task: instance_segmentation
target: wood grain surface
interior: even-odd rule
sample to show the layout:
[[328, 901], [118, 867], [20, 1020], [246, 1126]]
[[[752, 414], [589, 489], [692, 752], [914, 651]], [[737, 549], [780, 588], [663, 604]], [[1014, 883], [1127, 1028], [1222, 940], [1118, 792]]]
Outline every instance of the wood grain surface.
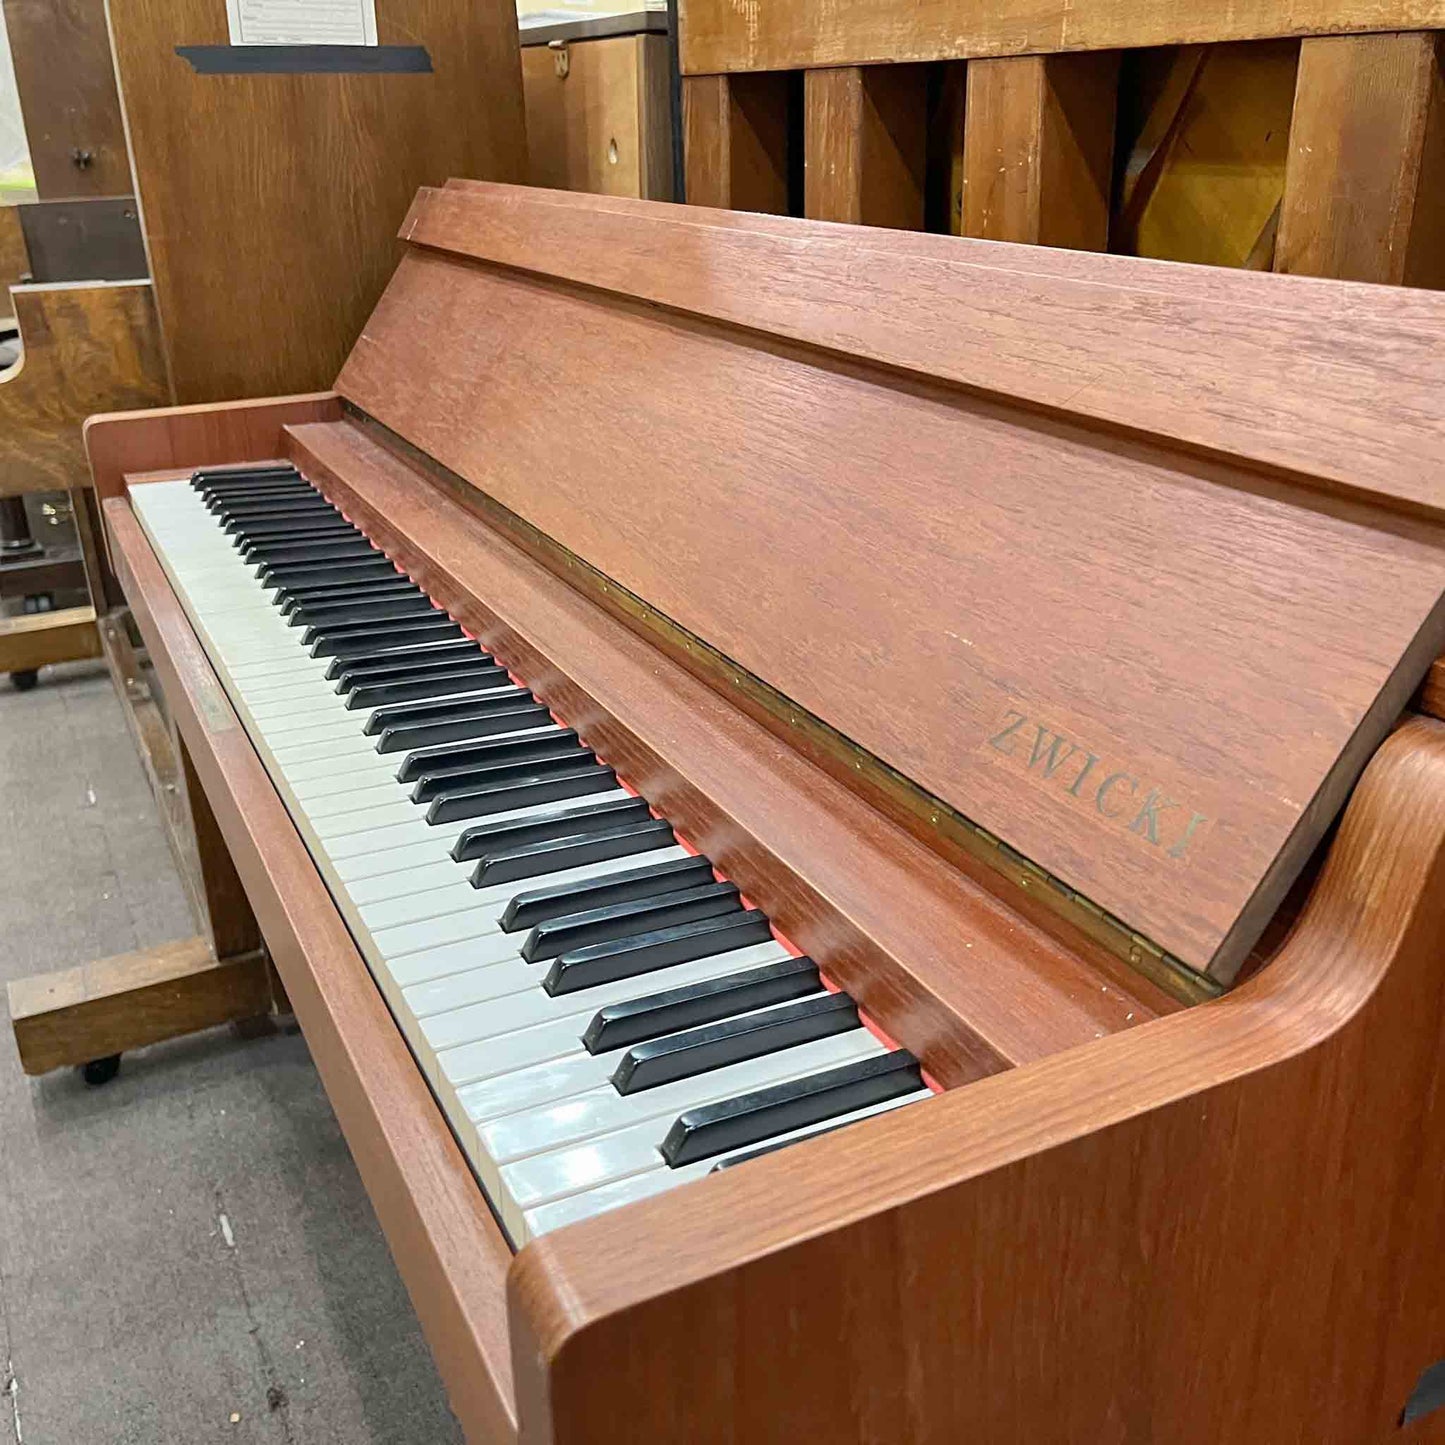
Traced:
[[815, 219], [918, 230], [923, 224], [927, 107], [926, 77], [922, 68], [879, 67], [808, 70], [804, 77], [804, 213]]
[[18, 207], [11, 205], [0, 205], [0, 318], [14, 319], [14, 306], [9, 287], [26, 281], [29, 271], [29, 258]]
[[531, 1243], [519, 1256], [508, 1290], [522, 1440], [587, 1445], [613, 1441], [616, 1401], [626, 1400], [629, 1435], [699, 1445], [841, 1440], [1117, 1442], [1121, 1445], [1363, 1445], [1442, 1439], [1439, 1413], [1401, 1432], [1398, 1417], [1422, 1372], [1438, 1360], [1445, 1321], [1436, 1265], [1445, 1200], [1445, 974], [1445, 727], [1417, 720], [1393, 735], [1366, 773], [1293, 938], [1266, 970], [1226, 998], [795, 1147]]
[[[112, 555], [168, 700], [287, 993], [438, 1366], [453, 1409], [471, 1441], [504, 1442], [515, 1438], [516, 1424], [502, 1288], [512, 1254], [360, 956], [133, 514], [123, 496], [110, 496], [104, 505]], [[234, 460], [222, 454], [203, 459], [218, 463]]]
[[789, 93], [786, 75], [756, 74], [731, 77], [711, 76], [685, 80], [683, 87], [683, 114], [686, 199], [693, 204], [757, 212], [788, 213], [788, 165]]
[[554, 49], [539, 45], [522, 48], [521, 56], [531, 183], [555, 188], [665, 200], [672, 199], [672, 140], [667, 39], [654, 33], [574, 42], [566, 47], [565, 74]]
[[1426, 33], [1312, 38], [1302, 42], [1279, 234], [1277, 270], [1412, 286], [1445, 287], [1445, 83], [1440, 36]]
[[110, 19], [140, 202], [176, 401], [183, 403], [314, 389], [329, 384], [396, 262], [392, 236], [417, 186], [455, 175], [524, 180], [526, 157], [515, 13], [509, 0], [381, 0], [376, 13], [380, 41], [426, 46], [434, 69], [431, 74], [210, 76], [196, 74], [175, 46], [227, 43], [226, 0], [111, 0]]
[[964, 129], [963, 234], [974, 237], [1102, 251], [1108, 247], [1119, 52], [1110, 50], [1080, 54], [978, 60], [968, 65], [966, 123]]
[[1445, 7], [1437, 0], [1206, 0], [1187, 6], [1141, 5], [1125, 0], [1033, 0], [1001, 6], [986, 0], [915, 0], [862, 4], [839, 0], [759, 0], [745, 7], [730, 0], [688, 0], [680, 32], [681, 65], [685, 75], [923, 61], [1375, 31], [1445, 29]]
[[109, 957], [76, 967], [8, 983], [9, 1010], [20, 1061], [26, 1073], [36, 1075], [64, 1066], [75, 1066], [230, 1021], [265, 1014], [270, 1003], [266, 960], [258, 953], [218, 961], [205, 938], [196, 937], [133, 953]]
[[148, 281], [12, 287], [11, 294], [25, 350], [21, 362], [0, 375], [0, 495], [69, 488], [83, 482], [86, 471], [81, 426], [92, 412], [158, 404], [166, 399], [165, 375], [153, 296]]
[[129, 195], [131, 191], [131, 171], [107, 28], [105, 0], [4, 0], [3, 13], [15, 74], [15, 81], [37, 193], [42, 200]]
[[62, 662], [85, 659], [99, 655], [101, 649], [96, 630], [96, 615], [93, 606], [83, 605], [49, 612], [0, 617], [0, 674], [31, 670]]
[[[564, 279], [1079, 418], [1149, 434], [1287, 473], [1307, 484], [1445, 517], [1438, 467], [1437, 399], [1445, 382], [1445, 354], [1420, 343], [1445, 325], [1445, 297], [1412, 289], [1388, 295], [1373, 287], [1159, 263], [913, 233], [843, 230], [816, 222], [455, 182], [419, 195], [403, 231], [412, 242]], [[1204, 355], [1211, 357], [1208, 388], [1196, 384]]]
[[[713, 328], [613, 299], [415, 251], [404, 261], [337, 383], [351, 401], [682, 627], [1191, 967], [1230, 980], [1373, 749], [1445, 640], [1445, 556], [1434, 528], [1319, 500], [1313, 493], [1166, 449], [1174, 437], [1111, 436], [974, 396]], [[814, 328], [854, 334], [877, 293], [860, 290], [858, 255], [840, 254], [835, 282], [848, 293]], [[1141, 263], [1102, 258], [1089, 309], [1115, 316]], [[985, 273], [938, 325], [1003, 308], [1019, 278], [1000, 268], [997, 292]], [[1214, 379], [1222, 359], [1197, 332], [1175, 359], [1180, 387]], [[507, 198], [468, 188], [438, 198], [475, 209], [483, 252], [506, 259], [487, 229]], [[742, 232], [698, 226], [679, 265], [717, 295], [717, 276], [698, 249]], [[1428, 373], [1440, 359], [1396, 318], [1396, 369]], [[755, 288], [748, 311], [766, 325], [773, 307]], [[570, 419], [560, 431], [538, 420], [560, 407]], [[661, 236], [678, 236], [672, 212], [660, 211]], [[1290, 746], [1260, 749], [1261, 732]], [[606, 390], [583, 382], [607, 372]]]

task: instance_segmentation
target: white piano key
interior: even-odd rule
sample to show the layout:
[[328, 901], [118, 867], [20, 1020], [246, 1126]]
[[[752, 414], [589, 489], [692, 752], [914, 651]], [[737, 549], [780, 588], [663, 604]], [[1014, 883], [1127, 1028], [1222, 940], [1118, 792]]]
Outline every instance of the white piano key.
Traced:
[[[551, 1197], [547, 1203], [520, 1204], [522, 1198], [535, 1200], [543, 1170], [528, 1170], [537, 1160], [527, 1160], [503, 1170], [503, 1187], [507, 1194], [508, 1225], [519, 1248], [527, 1241], [570, 1223], [580, 1222], [628, 1203], [662, 1193], [710, 1173], [716, 1166], [758, 1148], [792, 1143], [827, 1133], [833, 1129], [929, 1099], [932, 1091], [925, 1089], [843, 1114], [827, 1121], [786, 1132], [765, 1141], [676, 1168], [668, 1168], [660, 1153], [656, 1153], [656, 1166], [577, 1191]], [[586, 1162], [578, 1161], [551, 1171], [575, 1179], [595, 1173], [595, 1154]], [[604, 1141], [580, 1147], [594, 1152]], [[524, 1218], [515, 1219], [525, 1209]]]
[[889, 1051], [867, 1029], [861, 1028], [625, 1096], [608, 1083], [543, 1107], [497, 1116], [472, 1117], [470, 1102], [474, 1092], [486, 1109], [489, 1083], [458, 1089], [456, 1098], [465, 1116], [467, 1132], [475, 1137], [477, 1152], [473, 1162], [487, 1161], [494, 1170], [529, 1155], [548, 1153], [652, 1119], [673, 1120], [685, 1110]]

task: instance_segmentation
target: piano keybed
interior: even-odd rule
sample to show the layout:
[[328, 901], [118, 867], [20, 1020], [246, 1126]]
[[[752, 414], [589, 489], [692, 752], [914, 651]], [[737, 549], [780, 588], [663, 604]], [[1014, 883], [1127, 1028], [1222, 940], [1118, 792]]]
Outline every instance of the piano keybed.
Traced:
[[292, 467], [216, 469], [132, 489], [132, 506], [489, 1200], [514, 1244], [825, 1130], [929, 1097], [916, 1059], [881, 1036], [847, 995], [776, 937], [769, 922], [536, 696], [494, 661]]

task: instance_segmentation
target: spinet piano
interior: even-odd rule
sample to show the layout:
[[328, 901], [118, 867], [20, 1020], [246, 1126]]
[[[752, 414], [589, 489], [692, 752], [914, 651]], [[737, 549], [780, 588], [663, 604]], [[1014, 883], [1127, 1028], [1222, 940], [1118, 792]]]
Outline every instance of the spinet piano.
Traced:
[[407, 254], [330, 394], [92, 418], [86, 438], [113, 561], [470, 1439], [539, 1441], [1351, 1441], [1441, 1437], [1429, 1371], [1445, 1350], [1437, 1261], [1445, 1215], [1441, 1058], [1445, 735], [1420, 684], [1445, 641], [1439, 413], [1442, 297], [451, 181], [419, 194], [402, 232]]

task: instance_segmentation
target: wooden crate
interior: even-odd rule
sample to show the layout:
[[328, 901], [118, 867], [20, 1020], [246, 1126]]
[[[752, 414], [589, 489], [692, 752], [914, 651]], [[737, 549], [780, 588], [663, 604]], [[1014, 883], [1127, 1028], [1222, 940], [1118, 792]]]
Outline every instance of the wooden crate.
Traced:
[[521, 55], [531, 180], [536, 186], [664, 200], [673, 200], [673, 154], [668, 43], [664, 34], [644, 33], [523, 45]]
[[1284, 5], [1209, 3], [1144, 10], [1107, 0], [992, 7], [979, 0], [893, 0], [841, 9], [827, 0], [765, 0], [744, 9], [724, 0], [684, 0], [680, 29], [687, 199], [695, 203], [1198, 262], [1425, 286], [1445, 286], [1445, 87], [1439, 31], [1445, 27], [1445, 0], [1298, 0]]

